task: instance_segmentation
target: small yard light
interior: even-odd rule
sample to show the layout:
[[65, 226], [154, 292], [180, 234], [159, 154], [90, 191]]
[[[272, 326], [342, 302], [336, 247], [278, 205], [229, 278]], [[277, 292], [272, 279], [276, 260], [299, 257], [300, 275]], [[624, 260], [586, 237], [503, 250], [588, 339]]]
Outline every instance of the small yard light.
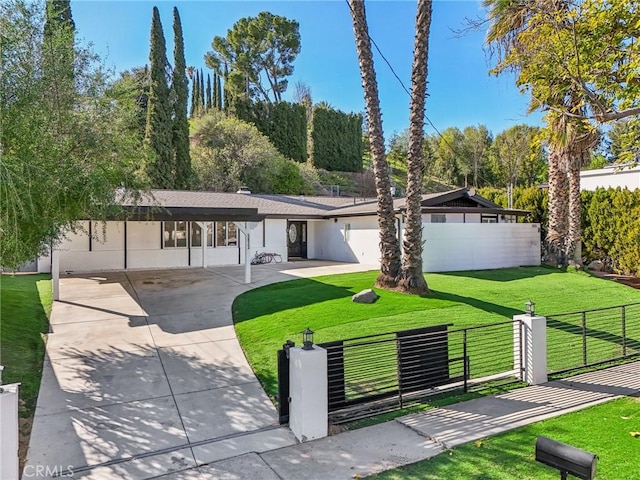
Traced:
[[525, 303], [526, 310], [526, 314], [529, 316], [534, 316], [535, 314], [535, 303], [532, 301], [530, 300]]
[[305, 350], [313, 350], [313, 336], [314, 332], [308, 328], [307, 328], [302, 332], [303, 338], [303, 345], [302, 349]]

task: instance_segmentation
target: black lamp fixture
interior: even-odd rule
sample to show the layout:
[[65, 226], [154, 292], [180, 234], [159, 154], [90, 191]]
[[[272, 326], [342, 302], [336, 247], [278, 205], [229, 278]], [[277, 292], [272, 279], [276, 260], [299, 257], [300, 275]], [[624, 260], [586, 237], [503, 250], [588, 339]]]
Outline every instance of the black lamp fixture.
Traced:
[[526, 310], [526, 314], [531, 317], [535, 315], [535, 303], [532, 301], [530, 300], [525, 303]]
[[313, 350], [313, 336], [314, 332], [308, 328], [307, 328], [302, 332], [303, 338], [303, 345], [302, 349], [305, 350]]

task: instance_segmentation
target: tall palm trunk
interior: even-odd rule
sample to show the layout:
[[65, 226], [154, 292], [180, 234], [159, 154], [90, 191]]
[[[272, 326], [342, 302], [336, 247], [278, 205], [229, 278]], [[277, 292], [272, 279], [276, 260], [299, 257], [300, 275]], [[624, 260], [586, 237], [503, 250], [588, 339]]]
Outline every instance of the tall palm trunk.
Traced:
[[377, 83], [373, 60], [364, 4], [364, 0], [349, 0], [349, 4], [352, 18], [356, 46], [363, 86], [367, 119], [369, 140], [373, 162], [374, 173], [378, 204], [377, 212], [380, 236], [381, 264], [381, 271], [376, 281], [376, 286], [384, 288], [395, 288], [401, 265], [399, 247], [388, 166], [386, 159]]
[[432, 0], [418, 0], [416, 19], [416, 32], [414, 44], [414, 54], [412, 70], [412, 83], [407, 170], [406, 226], [403, 247], [402, 267], [398, 283], [399, 289], [408, 293], [424, 294], [430, 293], [422, 270], [422, 220], [421, 205], [424, 170], [425, 165], [423, 155], [425, 99], [428, 68], [428, 40], [431, 22]]
[[566, 261], [565, 254], [565, 242], [567, 238], [568, 230], [567, 218], [568, 210], [568, 181], [567, 177], [568, 149], [559, 144], [551, 143], [548, 160], [549, 166], [549, 172], [548, 227], [547, 240], [559, 266], [564, 265]]
[[568, 173], [568, 186], [569, 190], [568, 197], [568, 233], [566, 247], [567, 262], [573, 262], [575, 265], [582, 266], [581, 232], [582, 214], [580, 187], [581, 154], [579, 159], [572, 159], [569, 166]]

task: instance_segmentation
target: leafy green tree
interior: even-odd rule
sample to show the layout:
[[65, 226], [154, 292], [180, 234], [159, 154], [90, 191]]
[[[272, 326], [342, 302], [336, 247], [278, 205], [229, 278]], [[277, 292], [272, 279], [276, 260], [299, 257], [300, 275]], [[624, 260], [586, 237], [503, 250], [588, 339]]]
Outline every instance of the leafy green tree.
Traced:
[[615, 122], [607, 133], [606, 148], [606, 154], [610, 162], [621, 164], [634, 164], [640, 162], [640, 116], [631, 117]]
[[219, 111], [223, 109], [223, 92], [220, 75], [216, 75], [216, 92], [217, 92], [215, 97], [216, 103], [216, 107]]
[[50, 90], [49, 101], [63, 104], [71, 102], [74, 97], [75, 88], [74, 81], [74, 63], [76, 58], [75, 45], [75, 24], [73, 20], [69, 0], [47, 0], [45, 18], [43, 40], [43, 74]]
[[294, 72], [293, 62], [300, 51], [300, 38], [298, 22], [267, 12], [261, 12], [255, 17], [242, 18], [234, 24], [225, 37], [214, 36], [212, 43], [213, 50], [205, 54], [205, 63], [220, 75], [224, 75], [225, 87], [229, 89], [234, 97], [256, 100], [280, 102], [288, 84], [287, 78]]
[[432, 169], [433, 173], [444, 182], [451, 185], [464, 185], [464, 173], [461, 167], [460, 162], [461, 153], [463, 149], [464, 136], [461, 130], [456, 127], [450, 127], [442, 131], [441, 135], [433, 135], [429, 139], [434, 156]]
[[284, 157], [255, 126], [218, 111], [214, 111], [197, 120], [194, 127], [193, 165], [200, 182], [200, 188], [213, 191], [234, 192], [241, 186], [247, 186], [253, 193], [280, 193], [297, 194], [309, 191], [297, 163]]
[[500, 186], [532, 186], [541, 181], [545, 166], [545, 156], [539, 140], [540, 133], [539, 128], [525, 125], [515, 125], [505, 130], [496, 136], [489, 153], [491, 168], [495, 185]]
[[143, 67], [135, 67], [121, 73], [119, 78], [111, 85], [108, 94], [122, 103], [126, 103], [130, 109], [134, 111], [134, 116], [131, 120], [131, 130], [137, 132], [141, 140], [145, 137], [147, 110], [150, 86], [149, 73], [148, 65]]
[[138, 186], [136, 167], [140, 159], [140, 143], [129, 129], [130, 125], [119, 104], [103, 94], [108, 87], [105, 83], [106, 74], [92, 52], [78, 44], [74, 59], [76, 88], [69, 92], [69, 102], [53, 101], [50, 87], [58, 72], [63, 84], [68, 77], [62, 69], [47, 71], [59, 47], [62, 55], [66, 54], [73, 32], [69, 29], [49, 30], [45, 41], [43, 30], [45, 16], [41, 5], [20, 0], [0, 2], [0, 30], [2, 34], [0, 93], [0, 199], [2, 214], [0, 218], [0, 266], [15, 267], [41, 253], [83, 218], [103, 219], [117, 210], [117, 197]]
[[311, 156], [314, 167], [334, 171], [343, 171], [356, 172], [362, 170], [362, 116], [358, 114], [346, 113], [318, 103], [313, 109], [311, 133], [311, 143], [313, 150]]
[[145, 142], [152, 152], [152, 158], [147, 166], [147, 173], [154, 188], [162, 188], [169, 189], [174, 187], [175, 166], [174, 161], [172, 118], [173, 107], [170, 96], [170, 91], [167, 80], [168, 62], [166, 56], [166, 45], [158, 9], [154, 6], [151, 30], [150, 66], [150, 86], [147, 110], [147, 120], [145, 138]]
[[463, 131], [461, 166], [461, 172], [465, 177], [465, 186], [470, 184], [475, 188], [487, 183], [487, 178], [489, 159], [489, 151], [493, 141], [492, 135], [485, 125], [480, 125], [476, 126], [468, 126]]
[[175, 176], [172, 188], [181, 189], [190, 189], [192, 181], [192, 173], [189, 146], [189, 124], [187, 119], [188, 85], [186, 74], [186, 65], [184, 53], [184, 46], [181, 22], [178, 9], [174, 6], [173, 13], [174, 47], [174, 65], [172, 83], [171, 87], [173, 104], [173, 131], [172, 144], [174, 151], [174, 160]]

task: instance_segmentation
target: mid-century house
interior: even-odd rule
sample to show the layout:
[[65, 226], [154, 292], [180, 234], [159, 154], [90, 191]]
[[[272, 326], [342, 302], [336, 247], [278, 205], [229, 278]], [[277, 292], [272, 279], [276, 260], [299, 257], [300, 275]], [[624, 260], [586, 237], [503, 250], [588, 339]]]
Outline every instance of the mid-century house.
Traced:
[[[285, 262], [290, 259], [317, 259], [379, 265], [379, 235], [375, 199], [358, 200], [344, 197], [316, 197], [184, 191], [154, 190], [144, 199], [134, 204], [123, 201], [123, 207], [127, 213], [126, 219], [101, 222], [87, 220], [80, 222], [79, 228], [56, 247], [61, 272], [82, 272], [108, 270], [194, 267], [244, 264], [246, 254], [250, 259], [258, 252], [279, 253]], [[469, 190], [463, 188], [441, 193], [427, 194], [422, 197], [423, 238], [425, 242], [423, 259], [424, 270], [429, 272], [495, 268], [540, 264], [540, 236], [538, 224], [517, 223], [516, 219], [528, 212], [502, 208]], [[405, 199], [395, 199], [394, 206], [400, 239], [404, 226]], [[51, 257], [40, 257], [38, 261], [38, 271], [45, 272], [51, 269]], [[245, 232], [250, 233], [248, 246]]]

